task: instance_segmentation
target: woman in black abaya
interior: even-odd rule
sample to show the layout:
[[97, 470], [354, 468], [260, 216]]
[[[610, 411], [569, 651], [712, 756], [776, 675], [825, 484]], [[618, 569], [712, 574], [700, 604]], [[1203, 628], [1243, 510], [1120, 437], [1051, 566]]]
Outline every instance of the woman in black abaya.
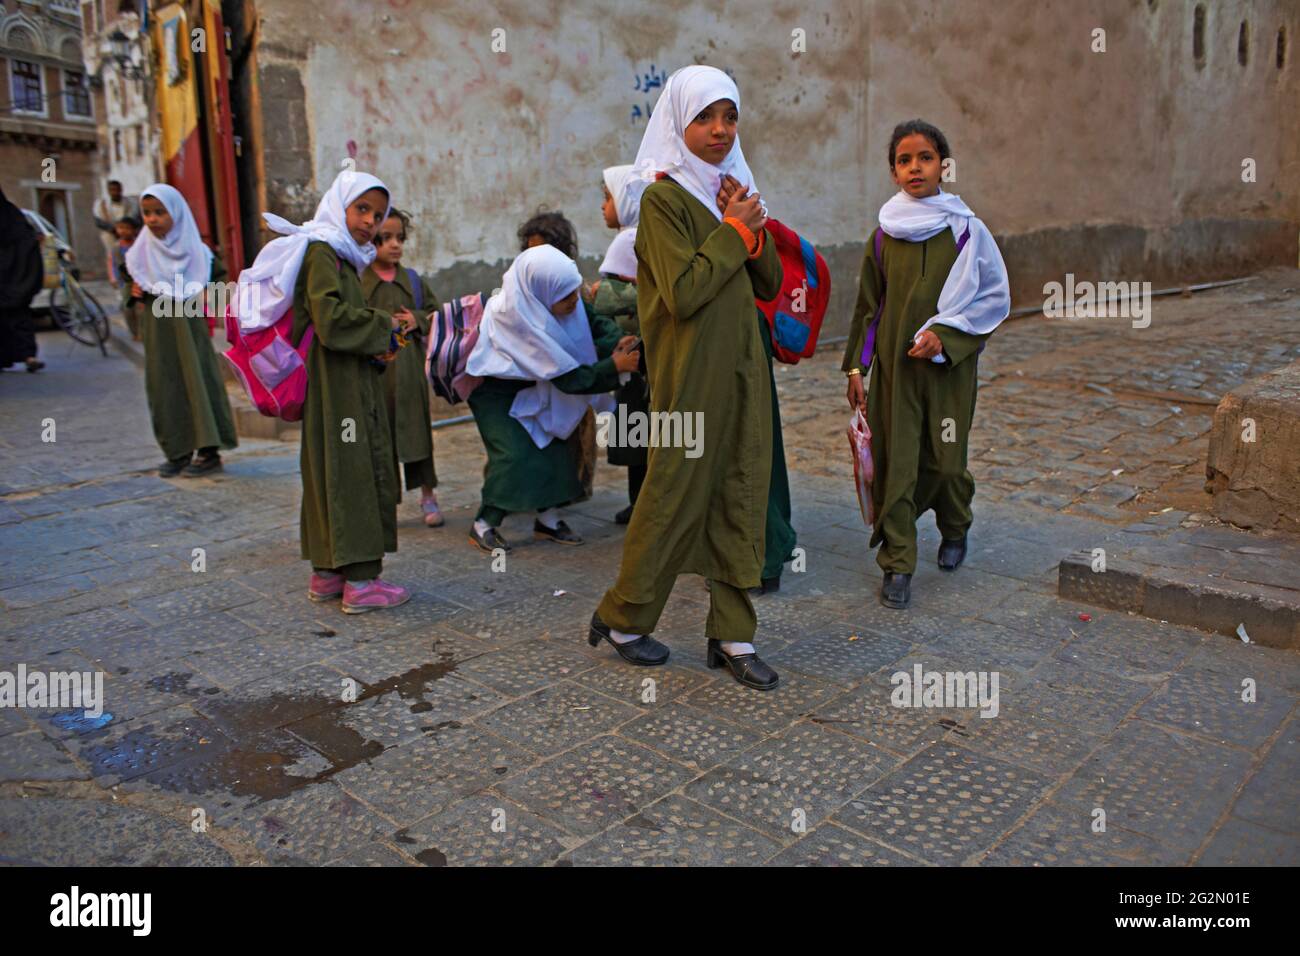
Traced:
[[30, 373], [45, 367], [36, 357], [36, 341], [32, 326], [30, 304], [43, 283], [43, 266], [39, 238], [18, 207], [8, 200], [0, 189], [0, 369], [22, 362]]

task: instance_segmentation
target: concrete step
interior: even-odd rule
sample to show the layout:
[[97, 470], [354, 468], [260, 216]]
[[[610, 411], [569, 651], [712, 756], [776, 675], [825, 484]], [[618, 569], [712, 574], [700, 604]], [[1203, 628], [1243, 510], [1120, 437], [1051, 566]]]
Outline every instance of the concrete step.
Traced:
[[1082, 550], [1065, 557], [1058, 566], [1058, 593], [1062, 598], [1133, 612], [1154, 619], [1190, 625], [1236, 637], [1238, 627], [1243, 625], [1253, 644], [1300, 651], [1300, 541], [1290, 536], [1262, 536], [1224, 527], [1180, 529], [1158, 538], [1145, 531], [1120, 536], [1119, 544], [1107, 544], [1102, 571], [1098, 551]]

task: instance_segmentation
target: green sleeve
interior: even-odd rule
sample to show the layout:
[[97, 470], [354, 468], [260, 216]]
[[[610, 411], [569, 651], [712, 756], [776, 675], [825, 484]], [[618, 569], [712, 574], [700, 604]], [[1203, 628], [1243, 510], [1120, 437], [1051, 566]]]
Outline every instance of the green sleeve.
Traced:
[[561, 391], [572, 394], [592, 394], [612, 391], [619, 387], [619, 374], [613, 363], [612, 358], [604, 358], [593, 364], [580, 366], [550, 381]]
[[943, 366], [951, 369], [976, 353], [989, 336], [969, 334], [954, 328], [936, 323], [929, 328], [941, 341], [946, 361]]
[[687, 215], [680, 202], [673, 202], [672, 193], [652, 187], [643, 195], [637, 240], [642, 261], [647, 265], [659, 294], [670, 314], [679, 321], [689, 319], [716, 297], [723, 287], [747, 261], [748, 251], [736, 228], [720, 222], [698, 248], [688, 230]]
[[308, 247], [303, 268], [306, 275], [305, 293], [315, 334], [325, 348], [338, 352], [369, 356], [385, 353], [389, 345], [391, 329], [391, 313], [375, 309], [353, 306], [343, 301], [340, 286], [341, 273], [332, 249], [325, 243], [314, 242]]
[[623, 332], [613, 320], [605, 315], [588, 312], [588, 318], [597, 355], [603, 358], [608, 357], [613, 351], [618, 342], [623, 336]]
[[875, 315], [883, 286], [883, 281], [873, 254], [874, 232], [867, 237], [866, 249], [860, 273], [859, 295], [853, 312], [850, 330], [841, 368], [845, 373], [856, 367], [866, 372], [861, 362], [861, 353], [864, 346], [866, 331]]
[[746, 259], [746, 266], [749, 272], [755, 298], [764, 301], [771, 300], [779, 294], [783, 277], [783, 271], [773, 238], [769, 235], [763, 239], [763, 250], [755, 259]]

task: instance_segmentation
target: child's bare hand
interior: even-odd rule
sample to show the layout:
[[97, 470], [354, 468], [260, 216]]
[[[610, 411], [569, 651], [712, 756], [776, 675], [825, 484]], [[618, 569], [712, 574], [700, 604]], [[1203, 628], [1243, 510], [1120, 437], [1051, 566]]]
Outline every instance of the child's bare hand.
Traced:
[[[624, 336], [615, 348], [611, 357], [616, 368], [620, 373], [637, 371], [640, 363], [639, 345], [635, 336]], [[636, 345], [636, 349], [631, 348]]]
[[742, 187], [739, 181], [729, 174], [723, 177], [717, 197], [717, 202], [719, 210], [725, 214], [726, 209], [732, 198]]
[[724, 217], [731, 217], [737, 219], [751, 231], [756, 237], [768, 219], [764, 214], [758, 193], [754, 192], [741, 199], [738, 190], [733, 196], [724, 210]]
[[392, 327], [408, 334], [416, 328], [417, 324], [414, 316], [407, 308], [403, 308], [393, 313], [393, 320]]
[[927, 360], [931, 359], [940, 354], [942, 350], [942, 343], [934, 332], [927, 330], [915, 337], [914, 344], [907, 354], [910, 357]]
[[866, 397], [865, 390], [862, 380], [862, 375], [861, 374], [848, 376], [847, 392], [846, 396], [851, 409], [856, 409], [860, 407], [865, 410]]
[[143, 298], [143, 292], [139, 284], [133, 281], [132, 286], [132, 293], [133, 297], [138, 298]]

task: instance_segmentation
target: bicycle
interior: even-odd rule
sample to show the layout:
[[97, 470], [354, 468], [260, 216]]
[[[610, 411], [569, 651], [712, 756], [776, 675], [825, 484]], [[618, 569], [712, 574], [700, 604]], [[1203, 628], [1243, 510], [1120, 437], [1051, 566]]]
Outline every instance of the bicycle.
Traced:
[[108, 354], [106, 344], [110, 334], [110, 326], [107, 313], [90, 292], [84, 289], [61, 253], [58, 257], [59, 281], [51, 291], [49, 310], [56, 323], [75, 340], [86, 345], [98, 345], [103, 356]]

